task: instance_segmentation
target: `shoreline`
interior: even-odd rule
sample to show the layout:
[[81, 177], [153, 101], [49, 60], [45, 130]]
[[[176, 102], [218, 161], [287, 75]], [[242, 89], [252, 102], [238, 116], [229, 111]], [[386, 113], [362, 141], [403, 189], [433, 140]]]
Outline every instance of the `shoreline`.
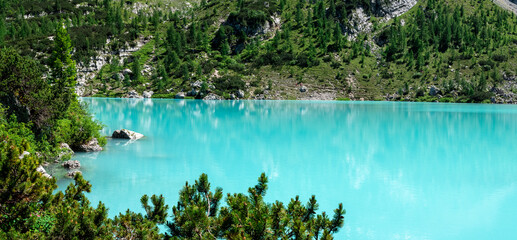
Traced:
[[128, 99], [143, 100], [150, 99], [155, 100], [159, 99], [166, 100], [189, 100], [210, 101], [214, 102], [221, 101], [289, 101], [312, 102], [366, 102], [380, 102], [403, 103], [440, 103], [463, 104], [479, 104], [492, 105], [490, 104], [499, 105], [517, 105], [517, 102], [506, 103], [488, 102], [478, 102], [480, 103], [472, 102], [462, 102], [454, 101], [456, 102], [442, 101], [402, 101], [394, 100], [396, 101], [388, 100], [363, 100], [341, 99], [336, 99], [332, 100], [324, 99], [209, 99], [185, 98], [144, 98], [122, 97], [116, 97], [94, 96], [83, 96], [78, 99], [86, 98], [97, 99]]

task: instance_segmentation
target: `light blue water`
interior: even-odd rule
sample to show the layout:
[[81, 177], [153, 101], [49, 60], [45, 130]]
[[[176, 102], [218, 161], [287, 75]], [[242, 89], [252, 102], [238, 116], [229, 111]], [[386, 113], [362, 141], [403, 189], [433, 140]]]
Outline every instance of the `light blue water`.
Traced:
[[[193, 182], [202, 173], [207, 173], [212, 186], [222, 186], [224, 193], [247, 192], [248, 187], [255, 185], [260, 172], [266, 172], [270, 181], [266, 200], [270, 202], [277, 199], [286, 202], [297, 195], [306, 201], [314, 193], [320, 204], [320, 211], [332, 212], [341, 201], [347, 210], [344, 227], [336, 239], [517, 239], [517, 106], [419, 103], [271, 101], [215, 101], [85, 98], [95, 116], [106, 125], [105, 134], [110, 135], [115, 129], [126, 128], [145, 134], [146, 138], [131, 143], [125, 140], [110, 140], [104, 152], [89, 154], [78, 154], [75, 158], [81, 161], [83, 174], [94, 186], [89, 197], [94, 206], [99, 201], [106, 203], [112, 216], [129, 208], [135, 211], [141, 211], [139, 200], [143, 194], [163, 194], [170, 206], [176, 204], [179, 191], [186, 181]], [[59, 185], [62, 190], [68, 180], [60, 180]]]

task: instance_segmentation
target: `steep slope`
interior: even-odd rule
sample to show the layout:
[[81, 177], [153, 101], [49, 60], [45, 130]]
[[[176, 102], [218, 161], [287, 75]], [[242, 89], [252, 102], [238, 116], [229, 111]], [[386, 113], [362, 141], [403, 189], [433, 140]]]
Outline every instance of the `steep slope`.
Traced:
[[[268, 99], [328, 99], [487, 102], [514, 103], [516, 99], [515, 73], [517, 42], [515, 15], [502, 10], [490, 1], [410, 0], [356, 0], [352, 1], [318, 0], [281, 0], [277, 1], [241, 0], [234, 2], [227, 0], [200, 1], [186, 4], [181, 8], [158, 1], [95, 1], [76, 1], [78, 9], [92, 8], [84, 11], [87, 20], [90, 15], [99, 22], [77, 20], [78, 24], [69, 25], [74, 35], [74, 28], [89, 27], [102, 34], [90, 37], [72, 36], [76, 47], [76, 58], [82, 59], [83, 81], [80, 93], [85, 96], [138, 97], [142, 95], [157, 97], [183, 97], [217, 99], [223, 98]], [[11, 13], [7, 18], [6, 25], [18, 24]], [[36, 49], [32, 54], [44, 60], [46, 56]], [[11, 37], [6, 35], [7, 42], [19, 46]], [[44, 42], [44, 33], [38, 42]], [[105, 33], [96, 29], [107, 29]]]
[[517, 14], [517, 1], [513, 0], [494, 0], [494, 3], [503, 8], [513, 12], [516, 14]]

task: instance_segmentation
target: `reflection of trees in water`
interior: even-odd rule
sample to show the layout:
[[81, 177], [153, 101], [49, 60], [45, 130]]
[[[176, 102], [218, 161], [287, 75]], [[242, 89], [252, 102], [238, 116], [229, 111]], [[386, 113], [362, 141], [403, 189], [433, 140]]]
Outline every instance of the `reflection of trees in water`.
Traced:
[[[402, 193], [404, 188], [413, 189], [430, 181], [440, 182], [437, 188], [454, 188], [458, 182], [469, 181], [468, 186], [474, 187], [510, 181], [517, 172], [517, 166], [507, 158], [513, 150], [511, 133], [516, 131], [515, 113], [496, 112], [492, 108], [482, 105], [461, 105], [385, 103], [300, 102], [288, 101], [207, 101], [185, 100], [115, 99], [85, 99], [100, 119], [111, 119], [105, 123], [114, 129], [126, 128], [167, 140], [175, 144], [194, 144], [200, 152], [213, 153], [215, 147], [225, 149], [225, 157], [243, 159], [267, 169], [273, 178], [280, 174], [289, 174], [287, 169], [278, 169], [289, 164], [299, 164], [299, 159], [314, 159], [314, 162], [304, 162], [308, 167], [298, 169], [303, 176], [310, 176], [315, 172], [327, 172], [334, 175], [341, 175], [354, 189], [369, 181], [385, 180], [386, 185], [397, 186]], [[235, 156], [234, 149], [240, 149], [246, 156]], [[486, 151], [478, 151], [484, 148], [491, 149]]]

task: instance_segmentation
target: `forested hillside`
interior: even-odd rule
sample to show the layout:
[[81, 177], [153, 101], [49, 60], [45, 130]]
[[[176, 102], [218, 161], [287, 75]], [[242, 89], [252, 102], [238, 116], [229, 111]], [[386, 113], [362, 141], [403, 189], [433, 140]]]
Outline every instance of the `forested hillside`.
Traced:
[[213, 99], [346, 99], [467, 102], [491, 102], [508, 103], [517, 100], [515, 76], [517, 33], [515, 15], [497, 6], [488, 0], [472, 1], [427, 0], [421, 1], [388, 1], [280, 0], [276, 1], [242, 0], [237, 1], [219, 0], [193, 2], [90, 0], [40, 2], [26, 1], [16, 5], [13, 1], [1, 0], [3, 18], [0, 27], [1, 44], [12, 46], [44, 63], [50, 54], [48, 47], [57, 21], [65, 18], [75, 49], [74, 59], [78, 61], [78, 94], [86, 96], [136, 97], [141, 95], [157, 97], [179, 97]]

